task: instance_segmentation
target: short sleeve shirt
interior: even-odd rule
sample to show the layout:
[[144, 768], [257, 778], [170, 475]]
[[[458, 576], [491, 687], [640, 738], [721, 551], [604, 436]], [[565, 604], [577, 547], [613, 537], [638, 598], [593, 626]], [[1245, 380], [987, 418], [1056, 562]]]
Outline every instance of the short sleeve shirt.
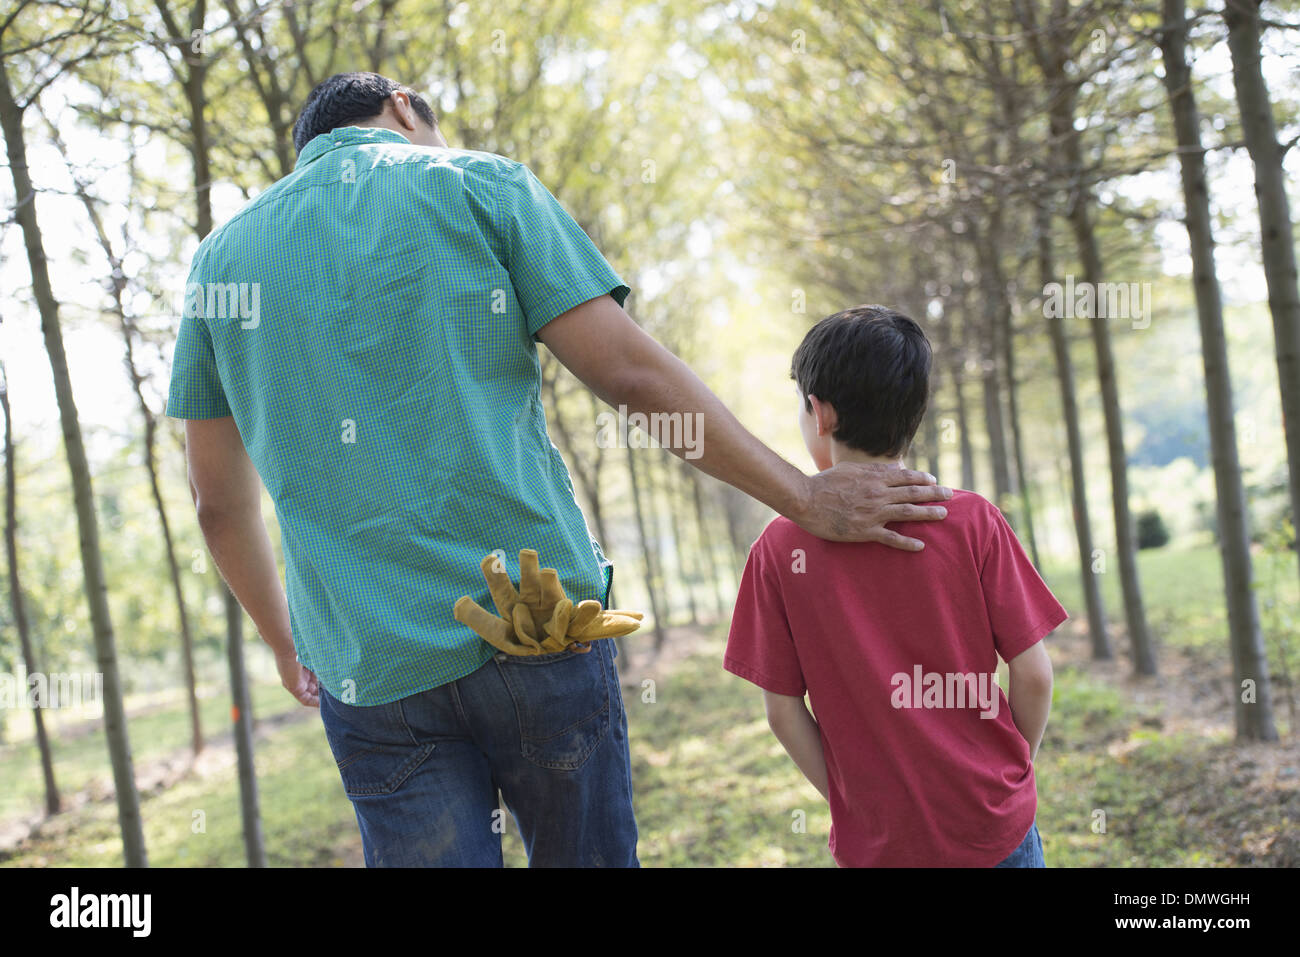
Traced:
[[993, 866], [1018, 846], [1033, 824], [1037, 803], [1029, 746], [1013, 722], [1005, 694], [992, 679], [999, 658], [1012, 660], [1057, 627], [1067, 615], [1033, 567], [999, 509], [975, 493], [955, 489], [942, 522], [892, 524], [893, 529], [927, 543], [922, 553], [902, 552], [877, 543], [826, 542], [782, 518], [774, 519], [751, 549], [738, 594], [723, 667], [773, 693], [796, 697], [808, 694], [820, 730], [830, 786], [831, 853], [842, 866]]
[[392, 130], [345, 127], [312, 139], [300, 153], [294, 172], [273, 185], [202, 242], [191, 264], [166, 413], [179, 419], [231, 417], [273, 502], [281, 530], [292, 631], [299, 658], [333, 695], [359, 705], [383, 704], [460, 678], [487, 662], [495, 650], [452, 617], [452, 606], [464, 594], [491, 608], [480, 566], [485, 554], [500, 550], [515, 581], [520, 549], [537, 549], [543, 565], [556, 568], [569, 598], [606, 600], [612, 567], [588, 531], [563, 460], [547, 435], [535, 335], [544, 324], [583, 302], [608, 294], [622, 305], [630, 291], [563, 207], [525, 166], [495, 154], [414, 145]]

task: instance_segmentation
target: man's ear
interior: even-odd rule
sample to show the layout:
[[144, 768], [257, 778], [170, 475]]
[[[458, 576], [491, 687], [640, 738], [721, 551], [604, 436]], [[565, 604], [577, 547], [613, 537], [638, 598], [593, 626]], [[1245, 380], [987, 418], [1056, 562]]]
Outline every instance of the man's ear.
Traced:
[[418, 118], [410, 102], [408, 95], [400, 91], [395, 91], [389, 95], [389, 103], [396, 119], [404, 129], [415, 131]]

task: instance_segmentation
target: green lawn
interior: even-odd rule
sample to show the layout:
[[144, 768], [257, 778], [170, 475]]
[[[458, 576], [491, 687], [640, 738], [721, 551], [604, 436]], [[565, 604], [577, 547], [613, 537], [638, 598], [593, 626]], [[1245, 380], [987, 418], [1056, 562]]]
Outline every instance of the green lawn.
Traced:
[[[1139, 574], [1148, 621], [1157, 640], [1190, 649], [1209, 650], [1217, 655], [1227, 649], [1227, 620], [1223, 594], [1223, 577], [1217, 549], [1211, 545], [1192, 548], [1163, 547], [1139, 552]], [[1300, 617], [1300, 578], [1297, 574], [1295, 554], [1259, 551], [1253, 557], [1257, 603], [1271, 656], [1276, 653], [1279, 640], [1295, 634]], [[1085, 613], [1078, 566], [1045, 565], [1044, 578], [1073, 617], [1081, 617]], [[1108, 619], [1113, 624], [1123, 624], [1124, 614], [1118, 568], [1112, 561], [1100, 578]], [[1292, 657], [1297, 651], [1293, 638], [1288, 651]]]

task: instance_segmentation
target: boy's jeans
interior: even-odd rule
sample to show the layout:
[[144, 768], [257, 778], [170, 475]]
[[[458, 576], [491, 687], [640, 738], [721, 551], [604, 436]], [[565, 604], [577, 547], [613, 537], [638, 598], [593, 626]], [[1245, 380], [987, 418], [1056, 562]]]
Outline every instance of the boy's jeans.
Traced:
[[502, 866], [501, 834], [507, 821], [498, 804], [498, 790], [516, 820], [531, 866], [640, 866], [636, 856], [637, 831], [633, 811], [627, 726], [612, 640], [596, 640], [586, 654], [570, 652], [528, 657], [498, 654], [478, 670], [454, 682], [383, 705], [362, 707], [344, 703], [321, 690], [321, 719], [360, 827], [367, 866]]
[[995, 866], [1002, 868], [1045, 868], [1045, 864], [1040, 836], [1037, 830], [1035, 821], [1021, 844], [1004, 860]]

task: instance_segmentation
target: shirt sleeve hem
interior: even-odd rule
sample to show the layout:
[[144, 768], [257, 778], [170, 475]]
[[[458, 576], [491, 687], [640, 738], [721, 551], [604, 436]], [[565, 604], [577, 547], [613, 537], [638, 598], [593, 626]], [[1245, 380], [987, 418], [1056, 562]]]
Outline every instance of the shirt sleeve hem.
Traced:
[[206, 420], [230, 417], [232, 413], [228, 407], [223, 411], [214, 411], [209, 408], [196, 407], [177, 404], [168, 403], [164, 414], [170, 418], [186, 420]]
[[724, 656], [723, 669], [747, 680], [765, 690], [775, 693], [795, 697], [802, 697], [808, 689], [803, 685], [796, 685], [775, 679], [754, 668], [729, 656]]
[[999, 651], [1005, 662], [1013, 659], [1049, 634], [1069, 617], [1063, 607], [1059, 606], [1054, 610], [1046, 615], [1010, 642], [1003, 642], [1003, 647]]
[[225, 419], [233, 414], [227, 404], [223, 403], [215, 408], [210, 404], [190, 402], [167, 402], [166, 411], [161, 414], [171, 419]]
[[564, 290], [551, 298], [538, 310], [528, 315], [528, 333], [534, 337], [542, 327], [564, 313], [577, 306], [603, 295], [611, 295], [621, 307], [631, 289], [616, 276], [601, 279], [593, 278], [576, 286]]

